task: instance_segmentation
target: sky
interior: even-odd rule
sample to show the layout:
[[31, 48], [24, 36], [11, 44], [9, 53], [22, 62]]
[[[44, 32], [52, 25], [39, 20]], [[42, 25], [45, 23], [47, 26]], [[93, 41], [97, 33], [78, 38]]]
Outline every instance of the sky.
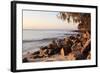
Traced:
[[74, 25], [76, 24], [72, 22], [68, 23], [67, 22], [57, 18], [57, 16], [59, 12], [55, 12], [45, 11], [37, 11], [27, 10], [23, 10], [23, 29], [62, 29], [73, 30], [71, 29], [76, 30], [77, 29], [77, 25]]

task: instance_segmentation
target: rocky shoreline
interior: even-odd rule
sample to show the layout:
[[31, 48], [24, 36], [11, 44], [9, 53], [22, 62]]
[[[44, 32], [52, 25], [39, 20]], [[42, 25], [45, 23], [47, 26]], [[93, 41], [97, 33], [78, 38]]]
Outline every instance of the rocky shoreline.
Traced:
[[39, 50], [34, 52], [27, 52], [27, 54], [23, 55], [23, 60], [22, 58], [23, 63], [32, 62], [39, 62], [43, 61], [41, 62], [56, 61], [60, 61], [75, 60], [82, 60], [91, 59], [91, 40], [90, 33], [87, 31], [85, 31], [81, 33], [76, 35], [72, 35], [68, 37], [67, 36], [61, 39], [53, 39], [51, 43], [46, 46], [41, 46]]

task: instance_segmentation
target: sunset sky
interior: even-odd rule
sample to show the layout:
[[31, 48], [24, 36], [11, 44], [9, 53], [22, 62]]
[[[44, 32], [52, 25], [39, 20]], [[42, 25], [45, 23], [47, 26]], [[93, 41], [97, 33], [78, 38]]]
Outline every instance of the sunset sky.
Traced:
[[77, 29], [77, 25], [74, 24], [76, 23], [69, 22], [71, 23], [67, 23], [67, 22], [57, 18], [57, 14], [60, 12], [54, 12], [40, 11], [25, 11], [24, 9], [23, 14], [23, 29], [65, 29], [72, 30], [73, 28], [73, 30]]

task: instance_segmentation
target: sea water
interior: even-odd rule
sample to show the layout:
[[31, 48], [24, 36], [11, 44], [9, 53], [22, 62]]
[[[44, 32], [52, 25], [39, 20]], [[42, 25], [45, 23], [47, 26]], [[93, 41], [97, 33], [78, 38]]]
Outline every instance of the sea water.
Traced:
[[42, 46], [48, 46], [49, 44], [50, 43], [51, 43], [53, 39], [58, 39], [69, 36], [75, 34], [77, 34], [77, 32], [73, 32], [68, 30], [34, 30], [30, 29], [32, 30], [27, 29], [29, 30], [24, 29], [23, 32], [23, 37], [22, 35], [23, 39], [22, 41], [23, 45], [22, 51], [24, 52], [31, 51], [35, 51], [40, 50], [38, 49]]

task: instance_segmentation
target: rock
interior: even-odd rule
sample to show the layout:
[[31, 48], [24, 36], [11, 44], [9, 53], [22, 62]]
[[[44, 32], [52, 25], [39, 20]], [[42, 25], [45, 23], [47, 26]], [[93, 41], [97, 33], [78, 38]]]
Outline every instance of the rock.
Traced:
[[27, 58], [24, 58], [23, 60], [24, 64], [25, 62], [29, 62]]

